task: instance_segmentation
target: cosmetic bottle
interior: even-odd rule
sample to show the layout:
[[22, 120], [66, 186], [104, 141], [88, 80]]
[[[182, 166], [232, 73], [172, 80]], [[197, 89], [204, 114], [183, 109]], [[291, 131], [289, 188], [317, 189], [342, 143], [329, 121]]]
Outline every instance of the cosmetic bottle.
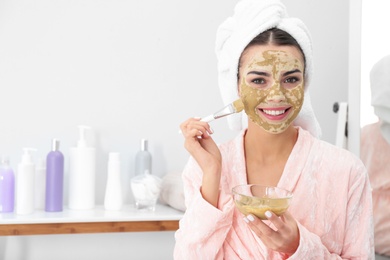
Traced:
[[87, 126], [79, 126], [79, 139], [76, 147], [70, 148], [69, 165], [69, 209], [84, 210], [95, 208], [95, 186], [96, 164], [96, 152], [94, 147], [88, 146], [86, 139], [86, 130], [91, 128]]
[[34, 190], [35, 196], [34, 194], [35, 204], [35, 209], [42, 210], [44, 210], [45, 206], [45, 200], [46, 180], [46, 163], [45, 159], [41, 158], [42, 159], [39, 159], [36, 165], [35, 176], [35, 185]]
[[0, 213], [12, 212], [14, 211], [15, 195], [15, 175], [12, 169], [9, 164], [9, 160], [8, 157], [2, 157], [1, 159], [0, 170]]
[[16, 214], [22, 215], [29, 214], [33, 213], [35, 205], [34, 195], [35, 173], [35, 165], [32, 159], [31, 152], [36, 151], [36, 149], [30, 148], [23, 148], [24, 153], [23, 153], [21, 161], [18, 166], [16, 177]]
[[52, 150], [48, 154], [46, 160], [46, 182], [45, 205], [45, 211], [50, 212], [59, 212], [63, 210], [63, 191], [64, 169], [64, 157], [61, 151], [59, 151], [59, 140], [53, 138], [52, 143]]
[[152, 166], [152, 157], [149, 151], [148, 150], [148, 140], [146, 139], [141, 139], [141, 147], [140, 151], [138, 151], [136, 155], [135, 166], [135, 175], [139, 175], [144, 174], [146, 170], [147, 171], [152, 174], [151, 164]]
[[106, 210], [120, 210], [122, 206], [123, 202], [122, 194], [121, 181], [120, 155], [119, 153], [109, 153], [107, 181], [106, 186], [104, 202], [104, 206]]

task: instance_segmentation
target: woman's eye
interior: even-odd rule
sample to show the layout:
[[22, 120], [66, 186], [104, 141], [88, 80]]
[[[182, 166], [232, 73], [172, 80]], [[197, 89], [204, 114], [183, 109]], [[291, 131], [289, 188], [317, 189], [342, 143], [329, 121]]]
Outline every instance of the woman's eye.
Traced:
[[295, 77], [290, 77], [284, 80], [286, 81], [283, 82], [288, 83], [295, 83], [299, 81], [299, 79]]
[[257, 79], [253, 79], [252, 82], [256, 84], [265, 84], [265, 80], [262, 78], [255, 78]]
[[295, 77], [288, 77], [290, 78], [286, 78], [283, 82], [289, 84], [294, 84], [299, 82], [300, 80], [299, 78]]

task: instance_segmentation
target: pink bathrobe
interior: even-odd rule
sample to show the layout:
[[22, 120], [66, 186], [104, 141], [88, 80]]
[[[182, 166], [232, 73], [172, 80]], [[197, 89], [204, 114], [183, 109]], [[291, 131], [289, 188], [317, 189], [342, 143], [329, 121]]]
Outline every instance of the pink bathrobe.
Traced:
[[373, 198], [374, 225], [375, 241], [375, 251], [381, 254], [390, 256], [390, 161], [390, 145], [383, 137], [380, 131], [380, 122], [365, 126], [362, 130], [361, 137], [361, 158], [367, 168], [373, 192], [372, 196]]
[[[309, 132], [299, 128], [299, 137], [287, 162], [278, 187], [293, 191], [294, 195], [289, 211], [297, 221], [300, 234], [300, 242], [297, 251], [289, 259], [305, 260], [310, 259], [374, 259], [371, 189], [365, 167], [359, 159], [349, 152], [312, 137]], [[287, 259], [286, 255], [267, 249], [261, 241], [257, 238], [243, 219], [243, 215], [235, 208], [230, 191], [234, 186], [247, 183], [243, 141], [244, 130], [235, 139], [220, 146], [223, 160], [219, 202], [217, 209], [203, 199], [200, 192], [202, 173], [195, 160], [191, 158], [184, 170], [183, 176], [187, 210], [180, 222], [180, 227], [175, 235], [176, 241], [174, 256], [176, 260], [225, 259], [243, 259], [247, 260], [272, 259]]]

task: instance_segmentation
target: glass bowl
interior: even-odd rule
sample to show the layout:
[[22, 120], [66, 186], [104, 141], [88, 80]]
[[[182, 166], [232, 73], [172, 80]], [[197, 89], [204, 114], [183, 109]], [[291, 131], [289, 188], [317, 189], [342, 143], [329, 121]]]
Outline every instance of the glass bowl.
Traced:
[[238, 210], [245, 215], [252, 214], [263, 220], [266, 220], [265, 212], [270, 211], [279, 216], [283, 214], [288, 208], [292, 199], [293, 195], [290, 191], [276, 187], [265, 186], [252, 184], [247, 185], [240, 185], [236, 186], [232, 189], [233, 199]]

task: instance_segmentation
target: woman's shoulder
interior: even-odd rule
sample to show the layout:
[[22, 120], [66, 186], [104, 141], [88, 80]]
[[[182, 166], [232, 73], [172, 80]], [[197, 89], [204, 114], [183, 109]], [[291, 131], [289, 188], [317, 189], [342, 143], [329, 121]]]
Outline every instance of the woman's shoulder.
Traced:
[[311, 144], [309, 149], [307, 149], [308, 153], [303, 172], [310, 178], [316, 176], [324, 182], [334, 183], [334, 180], [340, 184], [348, 184], [348, 186], [356, 185], [365, 185], [368, 180], [368, 176], [366, 168], [360, 158], [350, 151], [325, 141], [308, 135], [306, 141]]
[[316, 138], [311, 135], [306, 130], [302, 130], [306, 132], [305, 135], [306, 140], [304, 140], [307, 144], [310, 138], [311, 147], [310, 152], [310, 157], [314, 160], [318, 161], [322, 165], [327, 164], [337, 166], [335, 165], [339, 165], [345, 167], [354, 168], [360, 170], [365, 168], [363, 163], [359, 157], [350, 151], [323, 140]]

